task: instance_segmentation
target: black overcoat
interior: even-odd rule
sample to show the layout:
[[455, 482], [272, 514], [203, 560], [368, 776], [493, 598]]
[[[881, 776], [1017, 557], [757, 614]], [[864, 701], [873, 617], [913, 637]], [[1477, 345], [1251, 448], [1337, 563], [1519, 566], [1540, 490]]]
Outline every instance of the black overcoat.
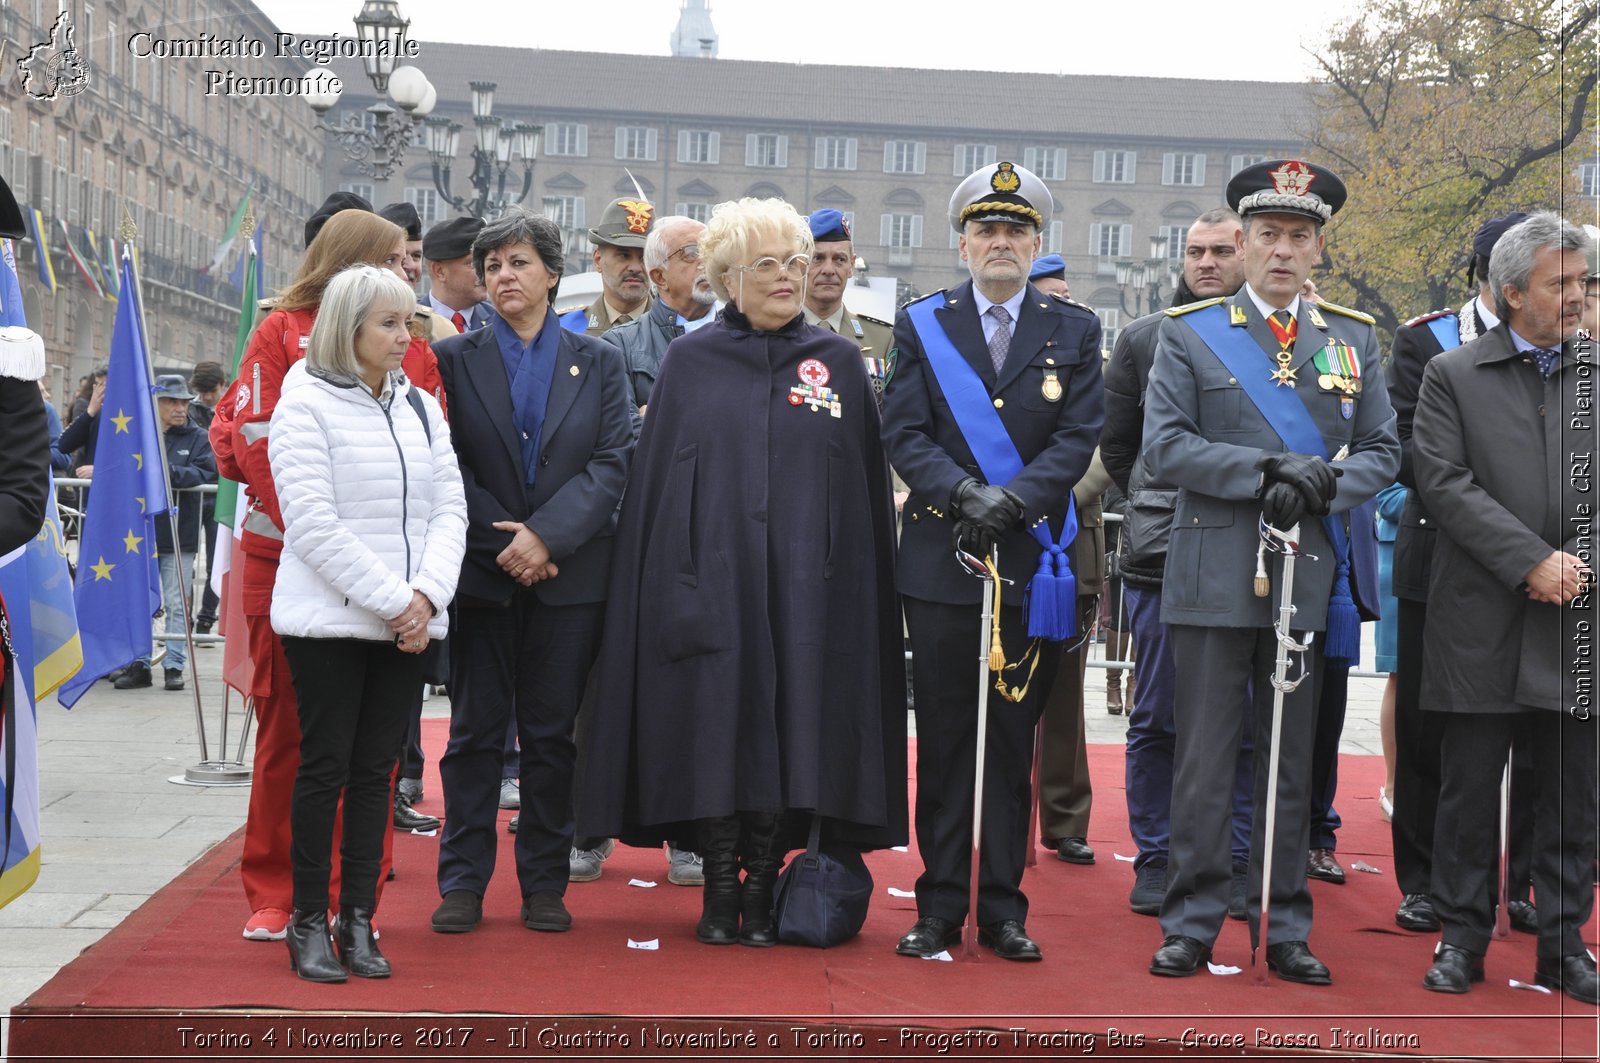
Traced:
[[[776, 332], [758, 332], [731, 306], [718, 322], [672, 342], [655, 385], [619, 520], [578, 833], [647, 844], [687, 835], [686, 821], [744, 812], [819, 810], [832, 840], [869, 849], [907, 842], [906, 705], [900, 618], [893, 580], [894, 525], [891, 489], [872, 388], [856, 344], [797, 318]], [[809, 820], [798, 815], [789, 819], [802, 832]]]

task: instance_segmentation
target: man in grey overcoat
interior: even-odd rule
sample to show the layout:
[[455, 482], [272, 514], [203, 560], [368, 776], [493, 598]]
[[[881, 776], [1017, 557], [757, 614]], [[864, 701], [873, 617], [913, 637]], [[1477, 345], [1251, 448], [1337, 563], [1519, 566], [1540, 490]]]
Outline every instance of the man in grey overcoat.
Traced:
[[1320, 166], [1284, 159], [1242, 169], [1227, 185], [1228, 204], [1241, 215], [1246, 286], [1232, 296], [1173, 308], [1163, 324], [1148, 388], [1144, 448], [1153, 475], [1180, 488], [1163, 580], [1161, 620], [1171, 626], [1177, 677], [1175, 767], [1168, 889], [1159, 914], [1165, 939], [1150, 964], [1153, 975], [1193, 975], [1209, 957], [1227, 912], [1231, 880], [1230, 823], [1233, 766], [1245, 726], [1254, 726], [1256, 765], [1248, 908], [1253, 942], [1259, 938], [1272, 707], [1279, 564], [1271, 560], [1269, 596], [1257, 596], [1254, 586], [1261, 519], [1285, 531], [1298, 524], [1302, 549], [1293, 584], [1296, 638], [1315, 634], [1304, 681], [1284, 699], [1265, 962], [1281, 979], [1315, 985], [1329, 984], [1332, 976], [1308, 947], [1313, 905], [1306, 879], [1314, 722], [1330, 603], [1338, 600], [1342, 639], [1360, 639], [1349, 591], [1348, 555], [1335, 552], [1329, 536], [1348, 529], [1347, 513], [1393, 481], [1400, 460], [1393, 413], [1378, 364], [1379, 348], [1370, 316], [1301, 296], [1301, 288], [1323, 252], [1322, 226], [1347, 196], [1340, 178]]
[[1591, 570], [1595, 495], [1594, 341], [1575, 339], [1583, 311], [1586, 235], [1553, 213], [1544, 211], [1509, 229], [1494, 247], [1488, 274], [1501, 322], [1474, 341], [1434, 357], [1424, 372], [1413, 428], [1417, 487], [1439, 530], [1429, 588], [1429, 618], [1423, 650], [1422, 709], [1443, 714], [1440, 787], [1431, 888], [1443, 935], [1423, 985], [1438, 992], [1463, 993], [1484, 977], [1484, 956], [1491, 936], [1499, 787], [1514, 731], [1525, 726], [1534, 762], [1534, 878], [1538, 920], [1536, 981], [1590, 1005], [1600, 1001], [1595, 962], [1585, 948], [1582, 929], [1593, 911], [1596, 831], [1595, 613]]

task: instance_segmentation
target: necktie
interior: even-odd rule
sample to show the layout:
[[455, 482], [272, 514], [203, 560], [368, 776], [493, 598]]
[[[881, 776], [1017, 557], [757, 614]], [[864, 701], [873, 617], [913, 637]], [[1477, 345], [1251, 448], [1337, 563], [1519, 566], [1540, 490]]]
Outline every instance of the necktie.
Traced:
[[996, 304], [987, 311], [995, 321], [996, 326], [989, 341], [989, 350], [992, 363], [997, 375], [1006, 360], [1011, 340], [1011, 335], [1009, 329], [1010, 315], [1004, 306]]
[[1297, 330], [1295, 322], [1287, 310], [1278, 310], [1273, 313], [1270, 318], [1274, 325], [1273, 332], [1281, 347], [1287, 349], [1293, 346]]
[[451, 319], [459, 334], [467, 331], [465, 318], [461, 312], [457, 311], [452, 315]]
[[1560, 349], [1535, 348], [1529, 350], [1542, 376], [1547, 379], [1556, 369], [1560, 359]]

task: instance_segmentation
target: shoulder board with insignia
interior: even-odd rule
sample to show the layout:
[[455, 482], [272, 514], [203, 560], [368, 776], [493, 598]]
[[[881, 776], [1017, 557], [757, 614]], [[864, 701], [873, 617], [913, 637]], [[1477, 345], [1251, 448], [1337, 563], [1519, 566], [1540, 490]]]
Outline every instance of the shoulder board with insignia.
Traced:
[[1402, 327], [1408, 328], [1423, 324], [1447, 316], [1454, 316], [1457, 312], [1450, 308], [1447, 308], [1417, 316], [1405, 322]]
[[892, 323], [884, 321], [875, 317], [869, 315], [857, 313], [854, 316], [861, 321], [886, 327], [893, 328]]
[[559, 308], [554, 311], [559, 316], [563, 316], [574, 311], [582, 311], [586, 313], [588, 309], [588, 304], [578, 304], [564, 308]]
[[421, 318], [428, 318], [435, 315], [430, 306], [418, 303], [414, 311], [414, 316]]
[[276, 309], [278, 302], [277, 297], [270, 297], [258, 301], [257, 306], [258, 310], [270, 311]]
[[1164, 313], [1171, 317], [1181, 316], [1192, 312], [1223, 303], [1226, 297], [1216, 297], [1211, 299], [1199, 301], [1165, 309]]
[[1322, 310], [1357, 320], [1370, 325], [1375, 324], [1375, 318], [1357, 310], [1322, 300], [1317, 300], [1316, 305]]
[[1093, 308], [1066, 295], [1056, 292], [1051, 292], [1050, 297], [1058, 302], [1076, 307], [1094, 314]]

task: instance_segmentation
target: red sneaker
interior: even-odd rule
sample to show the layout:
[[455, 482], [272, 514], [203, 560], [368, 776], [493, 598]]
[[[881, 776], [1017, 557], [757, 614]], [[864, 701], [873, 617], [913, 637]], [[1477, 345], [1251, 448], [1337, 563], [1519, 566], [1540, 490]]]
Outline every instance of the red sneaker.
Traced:
[[290, 912], [275, 908], [265, 908], [255, 912], [245, 926], [242, 935], [246, 940], [263, 941], [276, 941], [285, 939], [287, 925], [290, 919]]

